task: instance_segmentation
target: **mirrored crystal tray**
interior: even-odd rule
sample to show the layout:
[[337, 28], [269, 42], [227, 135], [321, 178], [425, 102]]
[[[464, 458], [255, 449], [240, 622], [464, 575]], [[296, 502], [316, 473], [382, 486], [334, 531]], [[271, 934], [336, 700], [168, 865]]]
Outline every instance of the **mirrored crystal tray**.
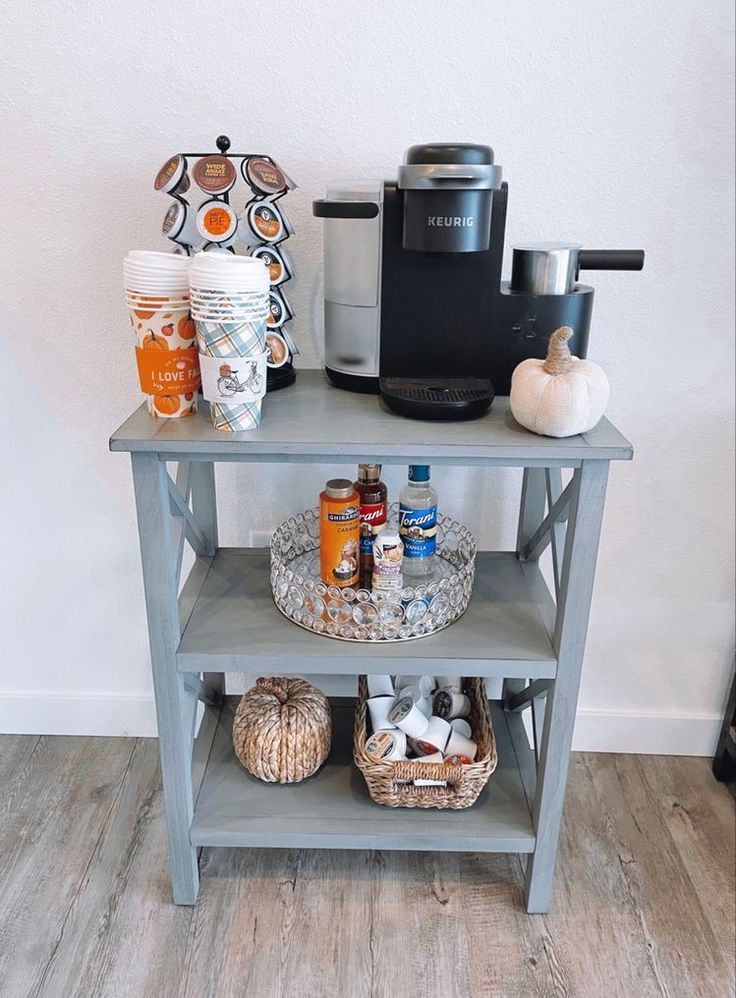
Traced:
[[[311, 509], [288, 519], [275, 530], [271, 542], [271, 586], [276, 605], [284, 615], [299, 626], [330, 637], [352, 641], [405, 641], [427, 636], [454, 623], [466, 610], [472, 594], [477, 546], [469, 530], [449, 516], [438, 514], [437, 543], [433, 575], [420, 578], [404, 578], [404, 588], [395, 592], [329, 586], [321, 582], [319, 560], [319, 511]], [[398, 519], [398, 503], [393, 503], [389, 520], [396, 523]]]

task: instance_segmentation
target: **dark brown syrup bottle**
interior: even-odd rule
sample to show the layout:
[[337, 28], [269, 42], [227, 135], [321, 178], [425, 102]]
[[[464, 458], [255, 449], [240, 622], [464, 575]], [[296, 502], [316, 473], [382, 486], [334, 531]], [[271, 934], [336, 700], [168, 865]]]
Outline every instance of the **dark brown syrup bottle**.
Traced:
[[381, 464], [358, 464], [358, 480], [353, 484], [359, 495], [360, 507], [360, 587], [370, 589], [372, 582], [373, 560], [372, 546], [374, 536], [386, 525], [388, 517], [387, 486], [380, 480]]

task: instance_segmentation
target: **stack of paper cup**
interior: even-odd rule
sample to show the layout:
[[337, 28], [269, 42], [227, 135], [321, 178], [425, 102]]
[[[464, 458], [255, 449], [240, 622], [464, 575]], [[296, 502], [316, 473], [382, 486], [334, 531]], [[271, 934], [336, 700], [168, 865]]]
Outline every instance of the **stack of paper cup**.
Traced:
[[266, 328], [268, 312], [269, 277], [267, 267], [260, 259], [229, 254], [199, 252], [191, 261], [189, 276], [192, 316], [195, 320], [204, 398], [210, 402], [214, 427], [224, 431], [252, 430], [260, 424], [262, 399], [266, 389]]
[[148, 410], [154, 416], [168, 418], [185, 416], [195, 412], [199, 377], [198, 355], [195, 343], [195, 327], [191, 318], [188, 277], [189, 261], [187, 256], [151, 251], [130, 251], [123, 261], [124, 284], [131, 325], [135, 335], [136, 355], [141, 388], [148, 396]]

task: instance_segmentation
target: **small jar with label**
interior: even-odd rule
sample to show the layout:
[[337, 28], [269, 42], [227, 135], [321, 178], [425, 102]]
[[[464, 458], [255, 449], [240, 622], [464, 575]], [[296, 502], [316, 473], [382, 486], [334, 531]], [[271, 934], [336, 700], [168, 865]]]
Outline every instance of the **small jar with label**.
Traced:
[[372, 589], [379, 591], [389, 591], [400, 593], [403, 586], [403, 575], [402, 571], [404, 548], [400, 535], [395, 531], [385, 527], [377, 533], [373, 539], [372, 548]]

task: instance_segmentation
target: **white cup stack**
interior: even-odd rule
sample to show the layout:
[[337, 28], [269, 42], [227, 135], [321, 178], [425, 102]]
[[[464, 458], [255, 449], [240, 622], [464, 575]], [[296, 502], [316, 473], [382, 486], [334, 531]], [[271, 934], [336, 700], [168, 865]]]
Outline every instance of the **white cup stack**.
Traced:
[[135, 338], [137, 360], [141, 389], [148, 395], [148, 409], [152, 415], [165, 418], [182, 417], [195, 412], [199, 378], [197, 352], [194, 344], [195, 328], [190, 316], [189, 259], [183, 255], [151, 251], [130, 251], [123, 260], [123, 277], [126, 301]]
[[226, 431], [253, 430], [260, 423], [262, 398], [266, 390], [266, 331], [268, 308], [269, 277], [267, 268], [261, 259], [230, 254], [199, 252], [191, 261], [189, 276], [192, 316], [195, 321], [200, 358], [203, 395], [210, 403], [214, 427]]
[[[462, 691], [462, 677], [396, 676], [395, 681], [389, 676], [369, 676], [368, 681], [369, 696], [367, 704], [372, 730], [366, 742], [366, 751], [390, 762], [405, 759], [431, 764], [451, 760], [466, 765], [474, 761], [477, 754], [477, 745], [472, 736], [471, 726], [464, 718], [470, 711], [470, 700]], [[445, 785], [444, 781], [432, 779], [432, 772], [428, 770], [427, 777], [413, 781], [418, 786]], [[431, 707], [433, 703], [444, 708], [441, 712]]]

